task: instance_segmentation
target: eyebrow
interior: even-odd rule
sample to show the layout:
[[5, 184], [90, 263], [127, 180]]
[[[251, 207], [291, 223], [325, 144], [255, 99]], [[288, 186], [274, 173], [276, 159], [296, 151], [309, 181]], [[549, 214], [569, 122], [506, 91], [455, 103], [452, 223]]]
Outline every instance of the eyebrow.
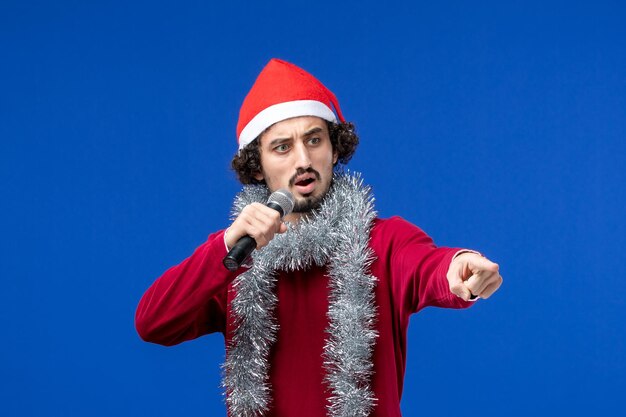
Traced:
[[318, 126], [319, 127], [314, 127], [310, 129], [304, 133], [304, 136], [308, 136], [313, 134], [321, 132], [323, 130], [322, 128]]
[[292, 139], [290, 138], [276, 138], [270, 142], [268, 146], [271, 147], [273, 147], [288, 141]]
[[[269, 143], [269, 147], [273, 147], [293, 139], [290, 137], [287, 138], [277, 138], [273, 140]], [[321, 127], [317, 126], [308, 130], [308, 131], [304, 132], [303, 136], [309, 136], [320, 132], [324, 130]]]

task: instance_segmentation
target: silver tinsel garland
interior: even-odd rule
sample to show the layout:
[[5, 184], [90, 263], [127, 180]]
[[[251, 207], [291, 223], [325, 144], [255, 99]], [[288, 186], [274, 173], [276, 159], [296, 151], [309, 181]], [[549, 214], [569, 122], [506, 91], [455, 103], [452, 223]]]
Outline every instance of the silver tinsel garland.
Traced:
[[[235, 329], [223, 368], [224, 372], [223, 384], [230, 415], [237, 417], [261, 417], [269, 408], [271, 401], [271, 389], [269, 381], [269, 352], [276, 338], [278, 327], [274, 314], [277, 301], [275, 290], [277, 270], [291, 271], [307, 269], [313, 265], [321, 266], [328, 265], [329, 277], [329, 325], [323, 354], [327, 382], [330, 389], [328, 415], [335, 417], [365, 417], [369, 415], [376, 400], [370, 384], [373, 368], [371, 360], [377, 334], [375, 329], [376, 311], [374, 296], [376, 278], [368, 273], [374, 254], [368, 246], [370, 229], [376, 214], [370, 188], [364, 185], [358, 174], [336, 173], [329, 191], [319, 209], [302, 218], [297, 224], [288, 223], [288, 232], [275, 236], [268, 246], [253, 253], [253, 267], [233, 280], [233, 287], [236, 292], [231, 308], [234, 319]], [[253, 202], [265, 202], [270, 194], [265, 186], [245, 186], [234, 202], [233, 217], [237, 216], [245, 206]]]

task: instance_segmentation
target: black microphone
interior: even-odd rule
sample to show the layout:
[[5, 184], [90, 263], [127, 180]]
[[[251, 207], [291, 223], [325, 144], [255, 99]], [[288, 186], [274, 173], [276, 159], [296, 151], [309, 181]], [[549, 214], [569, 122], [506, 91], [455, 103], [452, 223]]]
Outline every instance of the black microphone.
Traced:
[[[224, 266], [230, 271], [236, 271], [257, 246], [256, 241], [251, 237], [247, 235], [239, 239], [223, 260]], [[284, 189], [279, 189], [271, 194], [265, 206], [272, 208], [280, 213], [281, 218], [291, 213], [294, 207], [294, 199], [292, 194], [288, 191]]]

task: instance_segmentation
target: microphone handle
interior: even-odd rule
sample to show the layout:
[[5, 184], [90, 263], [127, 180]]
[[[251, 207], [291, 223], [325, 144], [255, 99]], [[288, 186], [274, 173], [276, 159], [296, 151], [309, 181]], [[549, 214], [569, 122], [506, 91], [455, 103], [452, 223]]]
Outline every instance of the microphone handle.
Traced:
[[224, 266], [230, 271], [236, 271], [256, 247], [256, 241], [251, 237], [246, 235], [239, 239], [223, 260]]

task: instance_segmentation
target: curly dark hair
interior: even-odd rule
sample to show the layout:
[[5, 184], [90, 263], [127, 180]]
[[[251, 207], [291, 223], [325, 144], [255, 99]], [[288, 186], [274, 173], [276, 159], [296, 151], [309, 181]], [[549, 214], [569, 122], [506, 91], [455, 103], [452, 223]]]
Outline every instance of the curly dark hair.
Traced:
[[[236, 173], [241, 184], [263, 184], [264, 180], [259, 181], [253, 176], [262, 171], [259, 144], [262, 133], [241, 151], [235, 154], [231, 162], [231, 167]], [[350, 122], [335, 123], [327, 121], [328, 129], [333, 151], [338, 153], [338, 158], [337, 163], [347, 164], [352, 157], [359, 143], [359, 139], [356, 133], [354, 124]]]

